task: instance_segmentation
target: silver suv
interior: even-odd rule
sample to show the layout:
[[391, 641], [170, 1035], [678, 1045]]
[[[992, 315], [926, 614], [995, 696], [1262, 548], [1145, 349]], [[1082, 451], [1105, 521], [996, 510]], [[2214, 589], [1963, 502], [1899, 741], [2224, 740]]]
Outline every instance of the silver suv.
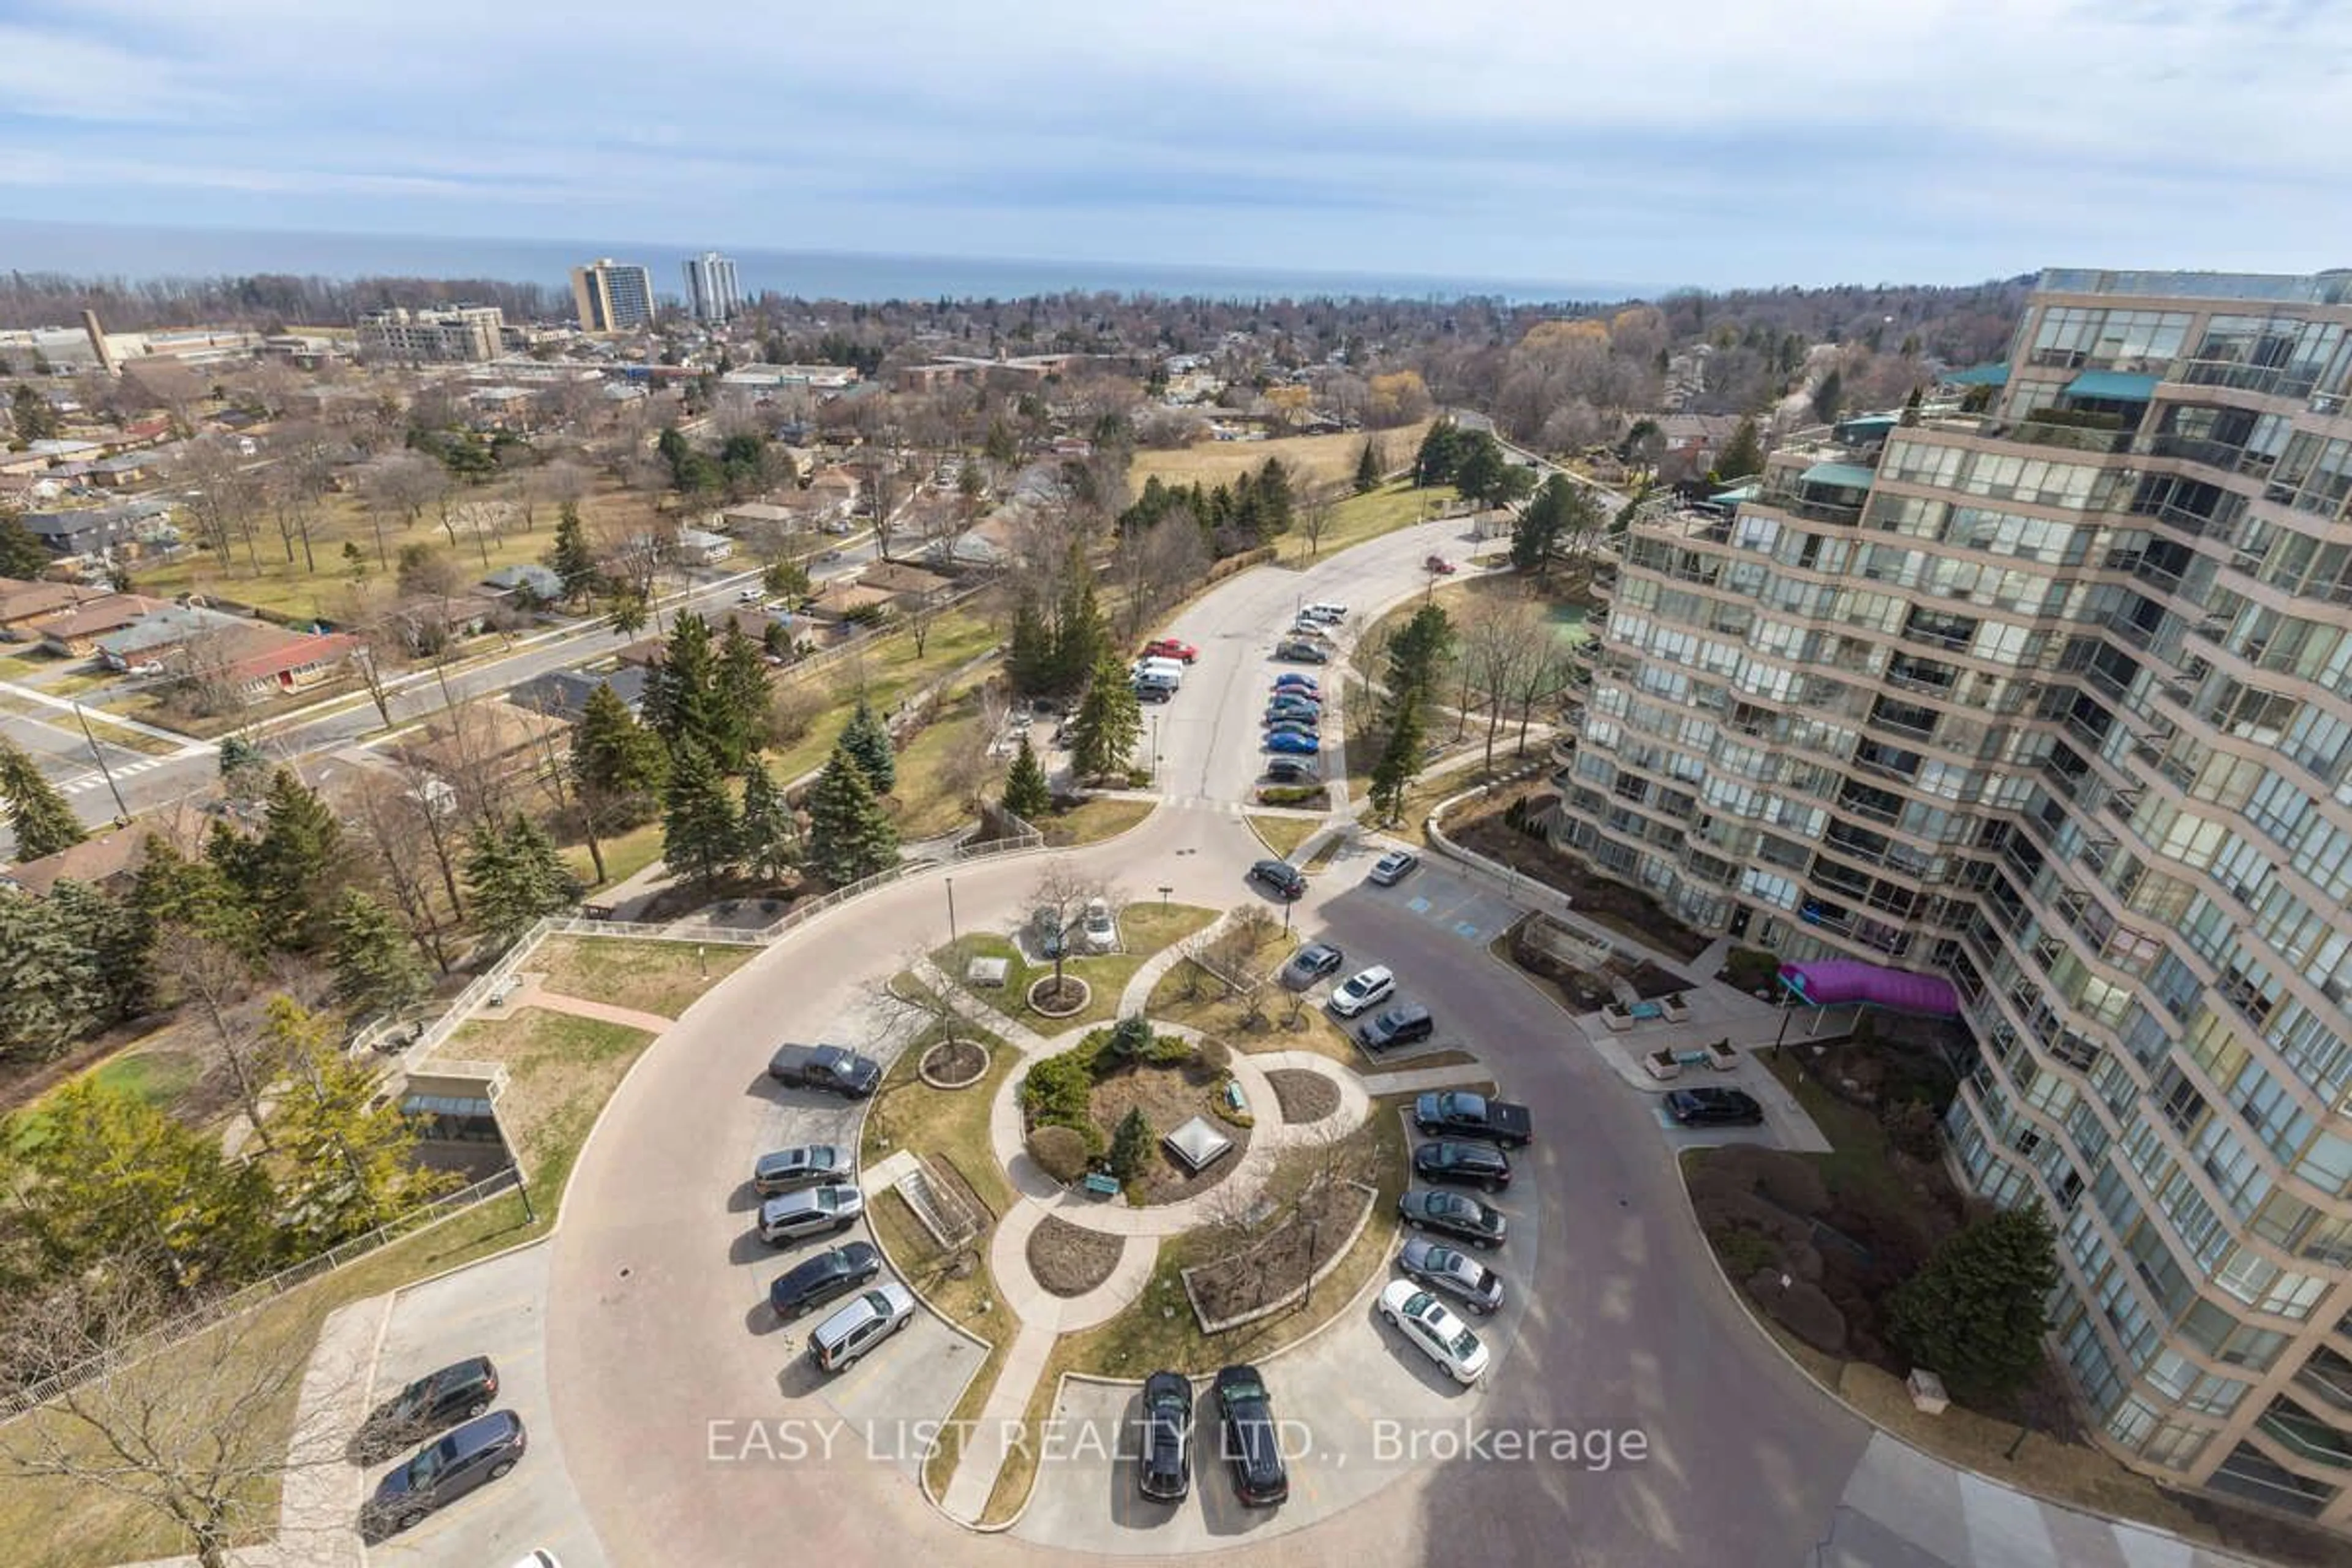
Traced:
[[812, 1362], [824, 1372], [837, 1372], [846, 1369], [884, 1340], [903, 1330], [913, 1318], [917, 1304], [907, 1287], [894, 1279], [866, 1291], [825, 1319], [810, 1335], [808, 1352]]
[[812, 1236], [845, 1229], [862, 1215], [864, 1205], [863, 1193], [855, 1185], [831, 1183], [767, 1199], [760, 1208], [760, 1235], [770, 1245], [781, 1245]]

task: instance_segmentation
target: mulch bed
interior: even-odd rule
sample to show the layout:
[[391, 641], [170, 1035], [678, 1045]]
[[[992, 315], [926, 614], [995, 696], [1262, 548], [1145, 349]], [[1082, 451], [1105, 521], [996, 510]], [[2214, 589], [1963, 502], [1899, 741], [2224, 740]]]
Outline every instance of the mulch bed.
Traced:
[[1644, 959], [1624, 976], [1643, 1000], [1653, 1000], [1690, 990], [1693, 983]]
[[[1304, 1285], [1312, 1268], [1328, 1265], [1348, 1237], [1371, 1195], [1353, 1185], [1334, 1184], [1304, 1201], [1281, 1226], [1263, 1237], [1240, 1240], [1231, 1256], [1188, 1271], [1186, 1279], [1201, 1311], [1211, 1321], [1223, 1321], [1265, 1306]], [[1308, 1252], [1310, 1237], [1316, 1247], [1311, 1264]]]
[[1294, 1125], [1318, 1122], [1339, 1110], [1341, 1098], [1337, 1086], [1322, 1073], [1296, 1068], [1271, 1070], [1265, 1076], [1274, 1091], [1284, 1121]]
[[1697, 958], [1711, 941], [1668, 916], [1650, 896], [1638, 889], [1592, 872], [1575, 858], [1552, 847], [1543, 837], [1521, 832], [1504, 820], [1509, 801], [1498, 801], [1477, 814], [1446, 823], [1447, 837], [1473, 850], [1569, 895], [1573, 911], [1633, 939], [1666, 951], [1686, 961]]
[[[1103, 1132], [1106, 1146], [1129, 1107], [1140, 1107], [1154, 1133], [1153, 1150], [1138, 1178], [1143, 1204], [1162, 1204], [1188, 1197], [1214, 1185], [1239, 1164], [1251, 1139], [1251, 1131], [1218, 1118], [1210, 1104], [1214, 1077], [1182, 1067], [1140, 1063], [1123, 1068], [1095, 1085], [1089, 1098], [1089, 1117]], [[1197, 1114], [1203, 1116], [1234, 1144], [1232, 1150], [1195, 1175], [1170, 1157], [1160, 1140]]]
[[929, 1048], [919, 1063], [920, 1074], [936, 1087], [961, 1088], [974, 1082], [986, 1072], [989, 1059], [985, 1048], [972, 1041], [958, 1039], [940, 1043]]
[[1049, 1215], [1033, 1231], [1027, 1242], [1026, 1259], [1033, 1274], [1048, 1292], [1063, 1299], [1081, 1296], [1101, 1285], [1111, 1276], [1125, 1245], [1121, 1237], [1089, 1230]]

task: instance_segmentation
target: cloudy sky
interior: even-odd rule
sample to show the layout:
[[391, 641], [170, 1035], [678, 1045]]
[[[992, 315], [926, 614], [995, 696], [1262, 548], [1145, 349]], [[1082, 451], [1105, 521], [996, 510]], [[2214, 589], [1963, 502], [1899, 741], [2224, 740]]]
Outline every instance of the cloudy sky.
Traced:
[[2054, 264], [2304, 270], [2352, 263], [2352, 4], [2343, 0], [1674, 0], [1654, 5], [1513, 0], [1188, 0], [1159, 6], [1105, 0], [914, 0], [688, 6], [564, 0], [0, 0], [0, 217], [1009, 257], [1526, 279], [1622, 279], [1654, 285], [1978, 279]]

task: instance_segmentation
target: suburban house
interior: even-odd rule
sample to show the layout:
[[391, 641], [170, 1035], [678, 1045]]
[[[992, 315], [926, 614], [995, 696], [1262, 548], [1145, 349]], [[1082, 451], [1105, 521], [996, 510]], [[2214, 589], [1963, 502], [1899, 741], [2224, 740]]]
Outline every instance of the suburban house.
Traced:
[[770, 502], [751, 502], [727, 508], [715, 519], [719, 531], [755, 541], [777, 539], [793, 533], [812, 531], [814, 525], [803, 509]]
[[822, 620], [843, 622], [889, 610], [896, 603], [896, 595], [887, 590], [847, 580], [836, 580], [826, 584], [805, 606], [807, 615]]
[[725, 535], [694, 528], [681, 528], [677, 534], [676, 548], [679, 559], [690, 563], [709, 565], [720, 563], [731, 557], [735, 543]]
[[38, 629], [43, 646], [54, 654], [73, 658], [90, 658], [98, 653], [98, 639], [125, 628], [145, 616], [170, 607], [169, 602], [133, 594], [104, 594], [41, 624]]
[[171, 604], [118, 630], [95, 638], [94, 648], [100, 664], [112, 670], [130, 673], [159, 673], [172, 661], [185, 655], [192, 643], [200, 643], [208, 636], [219, 643], [252, 624], [240, 617], [200, 606]]
[[109, 595], [105, 591], [77, 584], [0, 579], [0, 638], [18, 642], [35, 640], [45, 623]]
[[640, 666], [625, 666], [603, 674], [567, 669], [546, 672], [515, 687], [508, 693], [507, 701], [525, 710], [575, 723], [583, 715], [588, 700], [599, 687], [609, 687], [633, 714], [642, 704], [646, 678], [646, 668]]
[[857, 585], [888, 595], [894, 606], [910, 614], [940, 602], [954, 590], [953, 581], [940, 574], [904, 563], [876, 563], [864, 569], [856, 579]]
[[848, 532], [861, 489], [857, 477], [843, 467], [834, 466], [815, 471], [793, 501], [810, 521], [810, 525], [827, 532]]
[[130, 891], [154, 840], [160, 838], [189, 857], [199, 853], [206, 818], [182, 802], [110, 832], [93, 836], [61, 851], [0, 870], [0, 886], [37, 897], [47, 897], [59, 882], [71, 881], [121, 895]]
[[544, 605], [557, 604], [564, 597], [562, 576], [549, 567], [534, 563], [523, 563], [497, 568], [481, 580], [481, 586], [502, 600], [529, 600]]
[[507, 783], [535, 776], [565, 755], [569, 725], [564, 720], [521, 708], [506, 700], [461, 706], [427, 721], [423, 729], [395, 746], [395, 753], [402, 759], [461, 789], [467, 782]]
[[334, 678], [363, 645], [360, 637], [338, 633], [305, 633], [259, 623], [248, 623], [226, 644], [227, 674], [248, 699], [306, 689]]
[[169, 513], [169, 502], [150, 496], [110, 506], [26, 512], [21, 519], [24, 526], [55, 554], [61, 556], [91, 555], [137, 542], [143, 534], [151, 534]]
[[1009, 513], [999, 510], [941, 544], [935, 544], [929, 552], [943, 564], [984, 569], [1001, 568], [1012, 562], [1013, 521]]

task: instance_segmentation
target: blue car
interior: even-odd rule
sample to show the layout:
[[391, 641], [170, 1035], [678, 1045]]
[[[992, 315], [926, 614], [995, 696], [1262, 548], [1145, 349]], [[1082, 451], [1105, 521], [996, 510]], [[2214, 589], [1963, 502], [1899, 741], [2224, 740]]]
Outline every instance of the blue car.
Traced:
[[1308, 706], [1281, 703], [1274, 703], [1266, 709], [1263, 721], [1268, 724], [1289, 722], [1310, 728], [1319, 726], [1319, 710]]
[[1269, 731], [1265, 741], [1265, 749], [1271, 752], [1315, 755], [1319, 750], [1319, 741], [1315, 735], [1286, 729]]
[[1276, 693], [1293, 692], [1320, 700], [1319, 687], [1314, 678], [1302, 672], [1285, 672], [1275, 678], [1271, 687]]
[[1313, 722], [1294, 720], [1269, 721], [1266, 726], [1270, 732], [1276, 733], [1286, 732], [1309, 736], [1319, 736], [1319, 726]]

